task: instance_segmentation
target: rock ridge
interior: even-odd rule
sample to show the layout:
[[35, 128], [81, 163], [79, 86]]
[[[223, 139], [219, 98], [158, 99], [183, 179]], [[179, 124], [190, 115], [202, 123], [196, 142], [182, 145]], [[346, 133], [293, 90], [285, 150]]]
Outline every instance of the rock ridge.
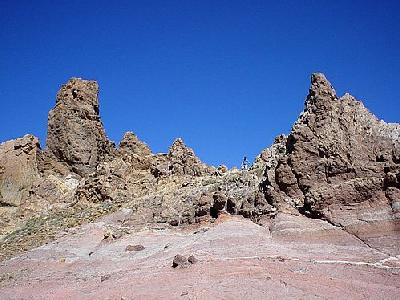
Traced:
[[[245, 170], [231, 169], [221, 166], [217, 168], [204, 164], [180, 137], [175, 140], [167, 153], [155, 153], [132, 132], [127, 132], [117, 147], [107, 138], [100, 116], [97, 82], [73, 77], [62, 86], [57, 94], [55, 107], [49, 112], [46, 148], [42, 150], [36, 137], [30, 135], [0, 144], [0, 259], [44, 243], [63, 229], [92, 221], [111, 212], [123, 209], [130, 211], [126, 223], [134, 227], [150, 224], [162, 224], [168, 226], [196, 223], [213, 222], [221, 216], [230, 214], [243, 216], [267, 228], [278, 214], [284, 214], [324, 220], [355, 235], [369, 245], [387, 253], [395, 253], [400, 241], [391, 237], [399, 234], [400, 226], [400, 124], [386, 124], [379, 120], [351, 95], [337, 96], [333, 87], [322, 73], [313, 73], [303, 111], [287, 136], [281, 134], [270, 147], [262, 151], [250, 168]], [[386, 232], [390, 238], [378, 238], [379, 232]]]

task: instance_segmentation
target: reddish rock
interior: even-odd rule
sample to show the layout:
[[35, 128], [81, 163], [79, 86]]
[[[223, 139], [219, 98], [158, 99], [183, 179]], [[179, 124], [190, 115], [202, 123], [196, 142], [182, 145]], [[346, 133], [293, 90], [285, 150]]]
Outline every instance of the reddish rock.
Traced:
[[173, 260], [172, 267], [175, 268], [179, 267], [180, 268], [184, 268], [188, 267], [190, 263], [188, 261], [187, 257], [183, 256], [178, 254], [177, 256], [176, 254]]
[[83, 80], [79, 78], [72, 78], [66, 84], [62, 86], [57, 95], [56, 106], [49, 112], [48, 123], [47, 150], [59, 160], [71, 167], [71, 170], [81, 175], [86, 175], [95, 171], [98, 164], [105, 159], [105, 157], [113, 151], [113, 146], [107, 138], [101, 121], [99, 116], [98, 85], [96, 81]]
[[[29, 136], [2, 144], [0, 150], [0, 258], [5, 259], [49, 242], [67, 228], [94, 221], [123, 207], [131, 212], [110, 227], [122, 234], [109, 234], [106, 245], [121, 244], [116, 239], [142, 226], [172, 230], [168, 225], [181, 225], [176, 230], [184, 230], [188, 224], [206, 222], [213, 225], [222, 223], [236, 213], [264, 226], [263, 233], [284, 241], [299, 233], [304, 244], [314, 240], [331, 242], [341, 240], [345, 235], [378, 253], [394, 257], [399, 254], [400, 180], [400, 125], [381, 122], [365, 108], [363, 104], [347, 94], [340, 98], [323, 74], [313, 74], [304, 110], [288, 136], [279, 135], [272, 146], [261, 153], [247, 171], [206, 166], [180, 138], [174, 142], [167, 154], [152, 154], [148, 146], [130, 132], [126, 133], [117, 150], [107, 138], [99, 116], [98, 87], [96, 82], [73, 78], [59, 90], [55, 107], [49, 114], [47, 149], [41, 152], [37, 139]], [[214, 236], [210, 243], [218, 242], [219, 236]]]
[[400, 165], [396, 158], [400, 148], [400, 126], [396, 124], [388, 124], [379, 120], [365, 108], [363, 104], [348, 94], [338, 99], [333, 88], [323, 74], [312, 74], [310, 90], [305, 103], [305, 109], [293, 127], [286, 141], [285, 151], [276, 155], [276, 168], [273, 164], [265, 173], [266, 177], [263, 183], [262, 188], [268, 201], [281, 211], [297, 211], [309, 217], [327, 219], [332, 223], [343, 228], [364, 226], [365, 222], [383, 223], [393, 223], [396, 217], [390, 203], [396, 203], [395, 197], [398, 187], [395, 174], [399, 172]]
[[132, 251], [141, 251], [145, 249], [146, 248], [142, 245], [127, 245], [125, 249], [125, 251], [131, 252]]

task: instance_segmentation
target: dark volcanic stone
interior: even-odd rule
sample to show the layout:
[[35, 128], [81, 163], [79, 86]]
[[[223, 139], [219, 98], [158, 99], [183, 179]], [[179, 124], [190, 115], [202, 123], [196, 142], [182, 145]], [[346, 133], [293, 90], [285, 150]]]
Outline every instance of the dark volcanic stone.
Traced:
[[188, 257], [188, 262], [192, 264], [194, 264], [198, 262], [198, 260], [195, 256], [191, 255]]
[[141, 251], [145, 249], [146, 248], [142, 245], [128, 245], [127, 247], [126, 245], [125, 251]]
[[[265, 171], [266, 178], [263, 190], [268, 201], [282, 211], [286, 210], [299, 211], [310, 217], [327, 219], [336, 224], [345, 225], [358, 222], [358, 218], [370, 218], [376, 221], [392, 220], [394, 216], [389, 203], [395, 190], [385, 194], [387, 187], [396, 188], [396, 172], [400, 171], [400, 166], [393, 158], [400, 148], [400, 126], [396, 124], [388, 124], [379, 120], [364, 107], [362, 103], [347, 93], [339, 99], [332, 86], [322, 73], [312, 74], [310, 90], [305, 103], [305, 109], [293, 127], [287, 139], [285, 152], [276, 157], [277, 165]], [[361, 217], [363, 213], [367, 217]], [[348, 207], [352, 209], [342, 209]]]
[[183, 268], [188, 267], [189, 265], [188, 259], [184, 256], [178, 254], [174, 257], [172, 265], [173, 268], [178, 268], [176, 267]]
[[98, 85], [96, 81], [90, 81], [77, 78], [72, 78], [66, 84], [62, 86], [57, 95], [56, 106], [49, 112], [48, 123], [47, 150], [59, 160], [68, 164], [72, 170], [82, 175], [94, 172], [99, 162], [104, 160], [105, 156], [113, 151], [113, 146], [107, 138], [101, 121], [99, 116]]

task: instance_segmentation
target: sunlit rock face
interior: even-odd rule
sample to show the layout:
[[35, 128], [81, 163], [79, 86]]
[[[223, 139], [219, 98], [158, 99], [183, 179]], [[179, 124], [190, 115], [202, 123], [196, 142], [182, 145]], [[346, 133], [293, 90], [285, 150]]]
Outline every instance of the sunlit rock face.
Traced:
[[[320, 266], [326, 261], [333, 264], [349, 261], [355, 270], [349, 273], [359, 274], [361, 265], [391, 272], [399, 267], [400, 230], [400, 125], [381, 122], [350, 94], [338, 97], [330, 82], [321, 73], [311, 75], [311, 83], [304, 109], [288, 134], [278, 136], [271, 147], [264, 149], [249, 168], [242, 170], [208, 166], [179, 138], [173, 142], [167, 153], [155, 153], [132, 132], [127, 132], [117, 147], [107, 137], [99, 115], [98, 84], [94, 81], [72, 78], [58, 91], [55, 107], [49, 112], [47, 146], [41, 151], [38, 139], [31, 135], [0, 144], [0, 259], [4, 260], [47, 243], [52, 243], [43, 252], [34, 250], [28, 255], [45, 260], [60, 255], [57, 248], [69, 254], [68, 245], [75, 245], [69, 256], [83, 264], [94, 257], [106, 263], [93, 272], [107, 282], [107, 255], [117, 255], [110, 260], [120, 262], [117, 266], [126, 265], [127, 253], [120, 253], [119, 242], [124, 239], [137, 246], [136, 238], [144, 248], [135, 255], [156, 258], [145, 263], [144, 270], [150, 270], [162, 261], [162, 272], [157, 280], [161, 283], [168, 277], [169, 267], [163, 263], [179, 254], [189, 257], [186, 246], [198, 250], [199, 263], [190, 266], [199, 276], [207, 270], [206, 261], [224, 261], [225, 257], [232, 257], [232, 263], [217, 263], [223, 268], [241, 268], [233, 262], [240, 257], [257, 257], [257, 263], [270, 268], [275, 261], [284, 262], [277, 255], [285, 254], [293, 262], [302, 257], [306, 261], [321, 261], [316, 268], [329, 283], [330, 269]], [[70, 230], [85, 233], [83, 241], [69, 234], [62, 249], [57, 247], [59, 236]], [[371, 271], [364, 274], [366, 279], [373, 277], [381, 284], [380, 275]], [[313, 268], [312, 264], [300, 261], [297, 268]], [[153, 235], [153, 230], [169, 230], [165, 236]], [[6, 269], [13, 273], [19, 266], [9, 262]], [[168, 239], [180, 242], [179, 247], [169, 245]], [[13, 292], [12, 284], [7, 283], [9, 295]], [[369, 287], [370, 292], [382, 296], [376, 289]], [[260, 283], [258, 298], [262, 295], [263, 288]], [[261, 263], [266, 256], [272, 261]], [[278, 279], [272, 287], [276, 288], [280, 284]], [[285, 277], [293, 269], [288, 266]], [[113, 289], [107, 289], [113, 298]], [[251, 277], [243, 275], [241, 281]], [[337, 288], [344, 290], [341, 282]], [[230, 294], [236, 298], [244, 295]], [[304, 297], [313, 295], [311, 290]], [[129, 256], [129, 262], [137, 261]], [[244, 258], [244, 264], [252, 264]], [[294, 279], [293, 284], [302, 285]], [[277, 275], [282, 269], [276, 268]]]
[[6, 142], [0, 145], [0, 201], [1, 205], [11, 207], [16, 207], [20, 205], [24, 198], [28, 197], [34, 186], [35, 181], [39, 178], [39, 173], [37, 163], [38, 156], [40, 149], [39, 142], [37, 138], [31, 135], [25, 135], [24, 137], [14, 140]]
[[[305, 103], [305, 109], [293, 127], [286, 141], [286, 151], [278, 159], [272, 174], [264, 183], [265, 196], [277, 206], [290, 211], [294, 209], [311, 218], [321, 218], [367, 239], [367, 232], [376, 230], [375, 235], [382, 231], [398, 230], [399, 224], [398, 198], [400, 185], [400, 164], [399, 160], [400, 140], [400, 126], [396, 124], [388, 124], [379, 120], [364, 107], [362, 103], [347, 93], [338, 99], [332, 86], [322, 73], [312, 74], [310, 90]], [[370, 240], [389, 252], [393, 252], [395, 247], [399, 246], [398, 241], [377, 239]]]
[[94, 172], [99, 162], [103, 161], [108, 154], [112, 153], [112, 145], [107, 138], [101, 121], [99, 115], [98, 86], [97, 82], [73, 78], [62, 86], [58, 93], [55, 107], [49, 112], [48, 123], [47, 149], [59, 160], [68, 164], [74, 172], [84, 175]]

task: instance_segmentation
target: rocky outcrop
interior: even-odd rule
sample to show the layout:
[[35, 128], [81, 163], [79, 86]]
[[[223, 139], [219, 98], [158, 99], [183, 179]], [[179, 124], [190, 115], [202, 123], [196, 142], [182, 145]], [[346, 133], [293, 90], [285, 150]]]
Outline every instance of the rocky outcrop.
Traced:
[[203, 176], [209, 174], [214, 171], [214, 169], [202, 163], [191, 148], [187, 147], [181, 138], [179, 138], [174, 141], [169, 150], [168, 154], [161, 154], [157, 155], [154, 163], [152, 168], [152, 172], [155, 177], [158, 177], [170, 175], [176, 175]]
[[286, 152], [278, 157], [274, 172], [268, 172], [263, 186], [266, 196], [273, 205], [297, 210], [310, 218], [322, 218], [337, 226], [340, 226], [355, 233], [375, 222], [381, 222], [381, 226], [389, 226], [389, 231], [398, 226], [397, 199], [399, 184], [400, 165], [397, 156], [399, 150], [400, 126], [393, 124], [387, 124], [379, 120], [366, 109], [363, 104], [348, 94], [338, 98], [329, 81], [321, 74], [312, 74], [311, 87], [305, 103], [305, 109], [293, 127], [286, 141]]
[[38, 139], [32, 135], [25, 135], [25, 137], [6, 142], [0, 145], [0, 206], [11, 206], [18, 207], [23, 201], [26, 198], [33, 192], [34, 184], [39, 179], [39, 172], [37, 163], [40, 147]]
[[138, 138], [135, 134], [131, 132], [126, 132], [122, 140], [119, 145], [118, 157], [121, 157], [125, 162], [129, 163], [132, 169], [139, 170], [149, 170], [152, 164], [153, 160], [153, 155], [150, 149], [147, 144], [138, 139]]
[[182, 139], [178, 138], [174, 142], [170, 148], [167, 157], [168, 162], [169, 160], [169, 169], [172, 174], [179, 175], [187, 175], [198, 176], [205, 175], [209, 169], [208, 169], [206, 165], [201, 162], [195, 155], [193, 150], [185, 145]]
[[[0, 232], [9, 234], [0, 246], [5, 256], [16, 251], [12, 244], [21, 250], [44, 242], [42, 221], [57, 219], [46, 223], [53, 233], [65, 228], [90, 221], [116, 210], [125, 209], [131, 211], [124, 221], [132, 226], [141, 226], [149, 223], [175, 226], [213, 221], [227, 214], [241, 215], [265, 226], [280, 216], [295, 216], [292, 220], [320, 219], [339, 229], [353, 234], [366, 243], [388, 253], [395, 253], [393, 233], [399, 231], [400, 202], [400, 125], [381, 122], [353, 97], [347, 94], [340, 98], [323, 74], [312, 74], [310, 91], [305, 102], [305, 108], [289, 134], [278, 136], [272, 146], [262, 151], [250, 168], [243, 170], [211, 167], [204, 164], [180, 138], [174, 141], [167, 154], [153, 154], [148, 146], [130, 131], [125, 134], [117, 150], [107, 138], [99, 116], [98, 87], [96, 82], [73, 78], [62, 86], [57, 96], [56, 106], [49, 114], [47, 149], [41, 152], [37, 138], [29, 136], [2, 144], [0, 150], [0, 224], [8, 224], [8, 229]], [[18, 226], [22, 227], [17, 238], [11, 234]]]
[[47, 150], [59, 160], [66, 163], [73, 171], [83, 176], [95, 171], [98, 164], [106, 158], [113, 151], [113, 147], [107, 138], [101, 121], [99, 116], [98, 87], [97, 82], [93, 81], [84, 80], [77, 78], [72, 78], [66, 84], [62, 86], [57, 95], [56, 106], [49, 112], [48, 123]]
[[137, 136], [133, 133], [131, 132], [127, 132], [120, 143], [119, 148], [122, 153], [133, 154], [137, 155], [141, 157], [150, 155], [152, 154], [150, 149], [147, 144], [139, 140]]
[[275, 178], [271, 178], [285, 194], [297, 207], [302, 208], [309, 213], [317, 212], [322, 213], [329, 205], [343, 205], [362, 202], [367, 200], [376, 201], [385, 197], [385, 185], [384, 180], [386, 172], [396, 174], [400, 169], [400, 165], [396, 158], [396, 154], [399, 148], [400, 126], [386, 124], [378, 119], [366, 110], [363, 104], [348, 94], [338, 99], [332, 86], [322, 74], [313, 74], [312, 83], [306, 102], [306, 108], [294, 126], [286, 141], [286, 153], [280, 158], [275, 170]]

